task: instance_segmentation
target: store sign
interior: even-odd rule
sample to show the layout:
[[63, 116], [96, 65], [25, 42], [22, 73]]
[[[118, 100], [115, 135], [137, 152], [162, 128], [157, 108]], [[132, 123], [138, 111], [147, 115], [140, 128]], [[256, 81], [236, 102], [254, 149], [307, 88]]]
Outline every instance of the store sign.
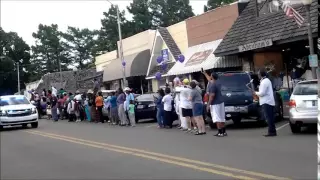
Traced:
[[318, 56], [315, 54], [311, 55], [308, 56], [309, 62], [309, 66], [312, 67], [318, 67]]
[[168, 62], [169, 60], [169, 54], [168, 49], [163, 49], [162, 51], [161, 49], [161, 53], [163, 60], [163, 62]]
[[244, 45], [242, 45], [238, 47], [240, 53], [241, 52], [248, 51], [252, 50], [266, 47], [271, 46], [272, 46], [272, 41], [271, 39], [267, 39], [267, 40], [258, 41], [256, 42]]
[[189, 59], [185, 65], [186, 66], [190, 66], [200, 64], [207, 59], [210, 54], [214, 52], [213, 51], [212, 49], [204, 51], [194, 53]]

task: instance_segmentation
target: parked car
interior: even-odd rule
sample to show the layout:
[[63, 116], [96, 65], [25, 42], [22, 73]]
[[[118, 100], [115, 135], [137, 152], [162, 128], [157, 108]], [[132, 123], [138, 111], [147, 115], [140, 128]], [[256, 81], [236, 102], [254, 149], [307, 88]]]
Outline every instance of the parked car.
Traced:
[[37, 128], [38, 126], [38, 113], [36, 108], [25, 96], [21, 95], [12, 95], [8, 96], [0, 96], [0, 129], [1, 129], [5, 126], [21, 125], [26, 128], [28, 124], [31, 124], [32, 128]]
[[[243, 118], [256, 120], [266, 124], [265, 116], [263, 116], [262, 109], [259, 105], [259, 98], [255, 97], [249, 88], [256, 90], [258, 90], [259, 82], [258, 76], [254, 74], [246, 72], [226, 72], [222, 73], [218, 73], [219, 77], [217, 82], [221, 84], [221, 92], [224, 100], [225, 108], [226, 120], [232, 120], [238, 126]], [[276, 92], [274, 94], [276, 106], [275, 107], [275, 114], [278, 120], [283, 119], [283, 106], [280, 94]], [[216, 126], [213, 123], [209, 113], [208, 113], [205, 119], [209, 124], [212, 129]]]
[[301, 127], [304, 126], [311, 125], [315, 125], [317, 124], [318, 108], [317, 95], [318, 93], [317, 80], [311, 80], [309, 81], [302, 81], [296, 84], [296, 85], [290, 98], [289, 105], [289, 121], [292, 133], [298, 133], [301, 131]]
[[159, 97], [157, 93], [152, 93], [150, 94], [146, 94], [140, 95], [135, 98], [135, 116], [136, 122], [137, 124], [140, 119], [146, 119], [151, 118], [155, 120], [156, 120], [156, 116], [157, 110], [155, 102], [155, 98]]

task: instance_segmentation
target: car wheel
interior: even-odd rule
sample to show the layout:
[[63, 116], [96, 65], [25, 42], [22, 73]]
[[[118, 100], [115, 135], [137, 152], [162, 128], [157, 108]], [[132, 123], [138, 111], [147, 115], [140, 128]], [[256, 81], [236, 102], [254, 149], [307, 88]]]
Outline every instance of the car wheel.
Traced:
[[22, 128], [27, 128], [28, 126], [28, 124], [22, 124]]
[[3, 126], [0, 126], [0, 131], [3, 130]]
[[139, 119], [136, 118], [135, 121], [137, 124], [139, 121]]
[[292, 133], [297, 134], [295, 133], [300, 133], [301, 131], [301, 126], [300, 126], [296, 124], [292, 124], [290, 121], [290, 126]]
[[34, 128], [38, 128], [38, 122], [33, 122], [35, 123], [31, 123], [31, 127]]
[[235, 117], [233, 118], [232, 119], [232, 120], [235, 126], [239, 126], [241, 123], [241, 119], [243, 118], [239, 117]]

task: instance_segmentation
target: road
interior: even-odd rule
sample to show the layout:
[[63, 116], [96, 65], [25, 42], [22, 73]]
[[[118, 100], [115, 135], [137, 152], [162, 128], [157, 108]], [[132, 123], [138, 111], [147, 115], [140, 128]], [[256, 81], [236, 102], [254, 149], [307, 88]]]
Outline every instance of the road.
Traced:
[[97, 124], [84, 122], [78, 123], [71, 123], [64, 121], [54, 122], [47, 120], [40, 120], [39, 129], [10, 128], [1, 132], [1, 179], [116, 179], [317, 179], [317, 168], [316, 129], [311, 128], [298, 135], [293, 135], [285, 121], [277, 124], [279, 136], [268, 138], [262, 136], [267, 129], [250, 122], [245, 122], [241, 127], [235, 128], [232, 124], [228, 126], [229, 137], [220, 138], [212, 136], [213, 130], [204, 136], [195, 136], [176, 129], [157, 129], [155, 124], [150, 122], [139, 123], [137, 127], [117, 127], [106, 124]]

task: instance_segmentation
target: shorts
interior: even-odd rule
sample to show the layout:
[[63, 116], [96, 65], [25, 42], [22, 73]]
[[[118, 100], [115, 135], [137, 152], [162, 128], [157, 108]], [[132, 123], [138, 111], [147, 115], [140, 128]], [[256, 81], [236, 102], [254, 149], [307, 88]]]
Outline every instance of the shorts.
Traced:
[[202, 116], [203, 114], [203, 104], [201, 103], [197, 103], [193, 105], [193, 115], [194, 117], [198, 116]]
[[210, 109], [212, 120], [214, 123], [219, 122], [223, 122], [227, 121], [225, 119], [225, 110], [224, 103], [222, 103], [220, 104], [210, 105]]
[[182, 117], [192, 117], [193, 115], [193, 110], [191, 109], [180, 108], [182, 109]]

